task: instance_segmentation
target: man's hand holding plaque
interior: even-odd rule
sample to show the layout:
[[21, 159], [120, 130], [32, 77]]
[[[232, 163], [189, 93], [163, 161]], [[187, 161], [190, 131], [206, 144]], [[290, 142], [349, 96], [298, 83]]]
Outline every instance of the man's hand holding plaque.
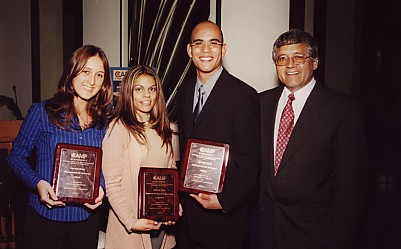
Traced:
[[199, 193], [220, 193], [223, 189], [225, 176], [229, 154], [229, 145], [224, 143], [217, 142], [197, 139], [188, 139], [186, 146], [186, 150], [183, 162], [181, 175], [180, 188], [182, 191], [196, 194]]
[[96, 206], [100, 205], [97, 198], [99, 195], [100, 173], [102, 154], [101, 148], [96, 147], [67, 144], [62, 143], [57, 145], [56, 149], [55, 158], [53, 180], [53, 189], [59, 201], [74, 203], [82, 203], [93, 204]]

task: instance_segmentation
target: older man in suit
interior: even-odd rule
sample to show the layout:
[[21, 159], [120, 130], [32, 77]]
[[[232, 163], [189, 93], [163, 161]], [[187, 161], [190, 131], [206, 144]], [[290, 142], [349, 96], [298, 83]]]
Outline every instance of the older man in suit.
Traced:
[[[249, 224], [249, 207], [252, 194], [256, 193], [260, 166], [260, 110], [258, 94], [253, 88], [228, 73], [222, 66], [222, 60], [226, 52], [227, 45], [223, 42], [222, 30], [214, 23], [207, 20], [196, 25], [192, 31], [190, 43], [187, 47], [188, 54], [196, 68], [197, 77], [182, 84], [177, 94], [178, 112], [178, 118], [181, 152], [185, 154], [185, 145], [188, 138], [194, 138], [225, 143], [229, 144], [229, 157], [224, 187], [221, 193], [215, 194], [202, 193], [189, 195], [182, 198], [182, 203], [184, 211], [181, 221], [182, 228], [179, 237], [180, 249], [194, 249], [198, 248], [217, 249], [245, 249], [245, 240]], [[198, 97], [202, 97], [203, 107], [197, 108]]]
[[275, 63], [278, 77], [283, 84], [260, 94], [261, 107], [262, 165], [260, 180], [260, 202], [259, 206], [260, 216], [260, 247], [270, 249], [341, 249], [354, 248], [367, 191], [368, 168], [366, 163], [367, 155], [364, 134], [362, 112], [359, 104], [348, 96], [324, 86], [313, 77], [313, 72], [318, 66], [318, 48], [317, 43], [310, 34], [299, 30], [291, 30], [280, 35], [274, 44], [272, 56]]

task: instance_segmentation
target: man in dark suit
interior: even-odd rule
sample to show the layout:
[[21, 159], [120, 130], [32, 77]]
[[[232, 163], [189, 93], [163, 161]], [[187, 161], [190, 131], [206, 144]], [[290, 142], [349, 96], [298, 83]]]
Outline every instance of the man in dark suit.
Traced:
[[318, 48], [317, 43], [310, 34], [299, 30], [291, 30], [280, 35], [274, 44], [272, 56], [275, 63], [278, 77], [283, 84], [276, 88], [260, 93], [261, 109], [262, 163], [260, 179], [259, 230], [259, 243], [261, 248], [276, 249], [340, 249], [355, 248], [367, 189], [368, 170], [366, 161], [367, 153], [364, 135], [362, 111], [359, 104], [348, 96], [325, 86], [315, 80], [312, 72], [318, 68]]
[[[180, 249], [194, 249], [198, 248], [219, 249], [243, 249], [250, 219], [249, 210], [250, 201], [253, 193], [256, 193], [259, 176], [260, 164], [260, 111], [259, 96], [253, 88], [228, 73], [222, 66], [222, 60], [226, 52], [226, 45], [223, 40], [222, 30], [214, 23], [207, 20], [196, 25], [192, 31], [190, 43], [187, 47], [188, 54], [196, 68], [197, 77], [182, 84], [177, 94], [178, 112], [178, 118], [181, 152], [185, 154], [185, 147], [188, 137], [225, 143], [229, 144], [229, 157], [224, 187], [222, 192], [217, 194], [209, 194], [203, 193], [184, 196], [181, 201], [184, 211], [181, 221], [182, 231], [179, 235]], [[194, 122], [194, 115], [199, 94], [203, 94], [203, 106]], [[199, 92], [201, 85], [203, 90]]]

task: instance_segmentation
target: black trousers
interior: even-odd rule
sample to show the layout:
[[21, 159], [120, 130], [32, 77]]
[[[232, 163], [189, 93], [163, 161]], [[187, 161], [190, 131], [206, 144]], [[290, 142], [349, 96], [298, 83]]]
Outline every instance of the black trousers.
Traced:
[[246, 244], [242, 241], [234, 242], [219, 242], [215, 241], [215, 242], [206, 243], [198, 242], [190, 238], [190, 236], [185, 237], [185, 238], [181, 237], [179, 238], [177, 246], [174, 248], [179, 249], [247, 249], [244, 244]]
[[212, 245], [206, 245], [197, 243], [193, 241], [192, 240], [188, 246], [188, 248], [195, 249], [233, 249], [245, 249], [244, 244], [245, 243], [240, 242], [228, 244], [228, 243], [221, 245], [216, 244]]
[[99, 232], [99, 211], [87, 220], [78, 222], [60, 222], [49, 220], [41, 216], [31, 207], [27, 207], [25, 226], [25, 231], [23, 241], [23, 248], [26, 249], [95, 249], [97, 248]]

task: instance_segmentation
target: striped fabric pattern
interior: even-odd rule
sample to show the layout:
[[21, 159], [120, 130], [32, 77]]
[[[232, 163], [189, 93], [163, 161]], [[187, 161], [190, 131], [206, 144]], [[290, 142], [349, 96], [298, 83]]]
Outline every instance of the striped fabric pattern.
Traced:
[[[83, 206], [74, 206], [68, 205], [64, 207], [54, 207], [50, 209], [40, 202], [36, 190], [36, 186], [41, 179], [45, 180], [51, 184], [52, 180], [54, 158], [56, 145], [59, 143], [65, 143], [90, 146], [101, 147], [103, 138], [105, 133], [105, 126], [101, 130], [93, 128], [86, 129], [82, 131], [78, 129], [73, 131], [63, 130], [51, 123], [45, 110], [45, 101], [33, 104], [29, 110], [19, 132], [18, 136], [14, 142], [13, 147], [7, 159], [10, 166], [16, 174], [19, 177], [24, 181], [31, 190], [28, 199], [28, 204], [34, 208], [39, 214], [48, 219], [56, 221], [69, 222], [86, 220], [91, 214], [92, 211]], [[36, 163], [33, 167], [28, 163], [28, 158], [32, 153], [36, 146]], [[101, 180], [101, 184], [104, 188], [104, 180], [102, 175]], [[74, 125], [78, 127], [77, 121]]]

